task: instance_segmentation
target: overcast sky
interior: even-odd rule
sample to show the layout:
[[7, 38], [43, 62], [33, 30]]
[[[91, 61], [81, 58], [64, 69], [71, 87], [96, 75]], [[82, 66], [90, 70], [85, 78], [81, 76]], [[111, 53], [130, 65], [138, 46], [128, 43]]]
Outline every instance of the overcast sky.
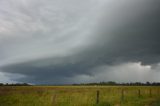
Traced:
[[61, 84], [78, 83], [95, 82], [106, 81], [129, 82], [133, 82], [160, 81], [160, 0], [0, 0], [0, 82], [6, 83], [19, 82], [24, 82], [36, 84]]

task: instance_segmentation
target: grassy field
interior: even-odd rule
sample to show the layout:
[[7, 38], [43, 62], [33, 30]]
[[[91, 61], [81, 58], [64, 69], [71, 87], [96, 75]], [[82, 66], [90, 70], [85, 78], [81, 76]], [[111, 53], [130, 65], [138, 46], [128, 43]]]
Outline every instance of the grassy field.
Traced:
[[[27, 86], [17, 87], [5, 86], [1, 87], [0, 88], [0, 106], [160, 106], [160, 87], [140, 87], [136, 86], [132, 87], [112, 86]], [[97, 105], [97, 89], [99, 92], [99, 102]]]

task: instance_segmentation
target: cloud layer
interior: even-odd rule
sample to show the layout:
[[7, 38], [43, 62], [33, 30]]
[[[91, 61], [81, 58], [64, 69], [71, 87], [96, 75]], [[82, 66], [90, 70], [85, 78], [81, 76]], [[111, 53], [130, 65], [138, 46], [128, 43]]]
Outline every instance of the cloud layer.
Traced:
[[147, 0], [123, 0], [119, 1], [113, 0], [71, 0], [67, 1], [63, 0], [56, 0], [52, 1], [48, 0], [14, 0], [16, 1], [8, 0], [0, 0], [0, 67], [1, 73], [5, 73], [5, 77], [13, 81], [20, 81], [38, 84], [58, 84], [78, 82], [106, 81], [111, 80], [128, 82], [131, 81], [160, 81], [158, 78], [159, 72], [160, 48], [159, 50], [160, 32], [160, 2], [156, 0], [151, 1]]

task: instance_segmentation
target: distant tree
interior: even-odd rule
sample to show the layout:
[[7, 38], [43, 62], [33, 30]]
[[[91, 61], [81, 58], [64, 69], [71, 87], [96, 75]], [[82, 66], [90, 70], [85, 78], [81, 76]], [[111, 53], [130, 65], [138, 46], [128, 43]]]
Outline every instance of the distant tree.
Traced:
[[1, 83], [0, 82], [0, 86], [3, 86], [5, 84]]
[[146, 85], [151, 85], [151, 83], [150, 82], [146, 82]]

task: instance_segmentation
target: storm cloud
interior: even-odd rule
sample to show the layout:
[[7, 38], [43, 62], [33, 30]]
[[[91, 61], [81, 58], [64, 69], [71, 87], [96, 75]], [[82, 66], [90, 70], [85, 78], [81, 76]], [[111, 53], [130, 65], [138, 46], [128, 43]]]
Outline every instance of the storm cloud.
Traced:
[[63, 0], [52, 0], [54, 1], [46, 0], [14, 0], [16, 1], [8, 0], [1, 0], [0, 3], [0, 76], [3, 76], [0, 81], [5, 82], [25, 82], [37, 84], [55, 84], [78, 83], [88, 82], [111, 81], [109, 80], [115, 81], [130, 82], [139, 81], [143, 82], [148, 81], [160, 81], [159, 77], [160, 73], [159, 68], [160, 70], [160, 41], [160, 2], [157, 0], [122, 0], [118, 1], [114, 0], [71, 0], [67, 1]]

